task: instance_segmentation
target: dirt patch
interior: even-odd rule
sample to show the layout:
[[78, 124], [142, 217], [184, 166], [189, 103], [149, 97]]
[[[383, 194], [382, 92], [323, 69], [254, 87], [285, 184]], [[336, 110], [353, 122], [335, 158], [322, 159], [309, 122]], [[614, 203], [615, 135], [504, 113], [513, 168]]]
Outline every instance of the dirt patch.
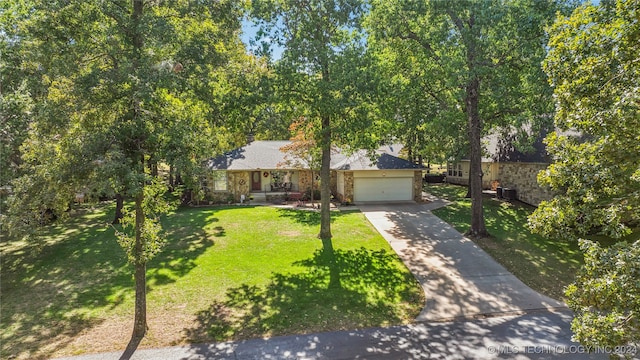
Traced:
[[[104, 321], [90, 328], [86, 329], [73, 338], [59, 339], [59, 343], [65, 344], [57, 349], [45, 348], [39, 350], [37, 354], [22, 354], [15, 359], [52, 358], [79, 355], [89, 353], [99, 353], [124, 351], [131, 337], [133, 316], [130, 317], [115, 317]], [[148, 322], [149, 330], [140, 344], [138, 349], [166, 347], [187, 344], [188, 340], [184, 333], [184, 329], [191, 327], [195, 324], [194, 316], [173, 310], [171, 311], [156, 311], [148, 313]]]
[[473, 240], [477, 245], [484, 249], [490, 249], [492, 250], [499, 249], [500, 246], [493, 238], [489, 237], [483, 237], [481, 238], [477, 238]]
[[287, 231], [279, 231], [278, 234], [279, 236], [286, 237], [297, 237], [302, 235], [303, 234], [299, 231], [294, 231], [291, 230]]

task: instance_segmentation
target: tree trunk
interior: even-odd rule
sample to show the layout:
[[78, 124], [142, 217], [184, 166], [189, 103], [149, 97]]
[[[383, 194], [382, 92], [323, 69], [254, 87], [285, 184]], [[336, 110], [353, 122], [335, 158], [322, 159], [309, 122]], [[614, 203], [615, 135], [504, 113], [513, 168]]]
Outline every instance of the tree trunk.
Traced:
[[331, 148], [331, 139], [330, 118], [328, 115], [324, 115], [321, 120], [322, 120], [322, 155], [320, 175], [321, 181], [321, 227], [319, 237], [324, 240], [332, 237], [330, 226], [331, 225], [330, 210], [330, 186], [331, 178], [330, 174]]
[[142, 206], [144, 198], [142, 189], [135, 199], [135, 246], [134, 250], [135, 264], [135, 273], [134, 277], [135, 281], [135, 308], [134, 325], [132, 338], [143, 338], [147, 330], [146, 309], [146, 262], [144, 259], [144, 240], [142, 236], [142, 230], [144, 225], [145, 219], [144, 211]]
[[[321, 155], [321, 168], [320, 172], [321, 186], [321, 225], [319, 237], [324, 241], [332, 238], [331, 230], [330, 197], [330, 186], [331, 178], [330, 169], [332, 136], [331, 131], [331, 117], [327, 114], [321, 114], [321, 139], [320, 144], [322, 152]], [[328, 62], [325, 58], [322, 68], [322, 81], [329, 85], [331, 80], [329, 71]]]
[[174, 191], [175, 182], [174, 181], [174, 169], [173, 165], [170, 165], [169, 170], [169, 182], [170, 190], [173, 191]]
[[467, 116], [470, 147], [469, 194], [471, 198], [471, 226], [466, 235], [477, 238], [489, 236], [485, 225], [483, 211], [482, 184], [482, 170], [481, 166], [482, 150], [481, 146], [482, 124], [479, 112], [480, 84], [480, 80], [479, 76], [476, 72], [479, 66], [475, 58], [477, 54], [480, 41], [480, 27], [475, 22], [475, 17], [473, 12], [466, 23], [468, 27], [466, 31], [462, 21], [454, 15], [450, 15], [463, 35], [466, 48], [467, 67], [469, 71], [469, 77], [465, 89], [465, 112]]
[[470, 80], [466, 90], [466, 106], [469, 130], [470, 150], [469, 192], [471, 197], [471, 227], [467, 234], [472, 237], [485, 237], [489, 235], [486, 229], [483, 213], [482, 182], [481, 154], [482, 156], [481, 139], [482, 125], [478, 109], [479, 99], [479, 79], [475, 77]]
[[[133, 328], [132, 339], [138, 339], [144, 337], [147, 329], [146, 308], [146, 261], [144, 255], [144, 243], [143, 232], [145, 217], [143, 206], [145, 181], [139, 183], [140, 188], [135, 198], [135, 234], [134, 257], [135, 275], [134, 273], [136, 295], [135, 302], [134, 326]], [[132, 25], [131, 33], [133, 48], [133, 72], [139, 71], [140, 63], [142, 56], [144, 42], [142, 31], [140, 24], [143, 14], [144, 0], [133, 0]], [[133, 121], [141, 121], [141, 101], [137, 97], [138, 95], [134, 92], [132, 104], [133, 104]], [[144, 175], [145, 163], [144, 148], [141, 146], [138, 150], [140, 153], [140, 172]], [[137, 139], [139, 144], [144, 144], [144, 138]]]
[[115, 195], [116, 203], [115, 214], [114, 219], [112, 223], [115, 224], [119, 224], [121, 219], [123, 218], [123, 211], [122, 213], [124, 202], [124, 198], [122, 194], [118, 193]]
[[314, 197], [314, 176], [315, 178], [314, 172], [315, 171], [311, 170], [311, 179], [310, 196], [310, 200], [312, 208], [315, 208]]

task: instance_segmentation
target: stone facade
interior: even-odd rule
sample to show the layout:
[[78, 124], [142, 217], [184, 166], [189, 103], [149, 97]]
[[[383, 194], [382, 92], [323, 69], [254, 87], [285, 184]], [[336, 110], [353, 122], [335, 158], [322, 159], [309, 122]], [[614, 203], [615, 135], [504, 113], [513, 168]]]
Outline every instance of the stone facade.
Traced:
[[314, 189], [319, 189], [319, 183], [316, 179], [312, 179], [312, 172], [309, 170], [300, 170], [299, 173], [299, 184], [298, 182], [299, 191], [304, 193], [305, 192], [309, 189], [311, 188], [312, 184], [313, 184]]
[[330, 190], [331, 194], [335, 196], [337, 196], [338, 192], [337, 187], [337, 181], [338, 183], [337, 176], [337, 172], [335, 171], [331, 171]]
[[352, 203], [354, 198], [354, 179], [353, 172], [345, 172], [344, 175], [344, 193], [341, 199], [338, 199], [342, 202], [347, 203]]
[[234, 198], [236, 202], [240, 202], [240, 196], [243, 195], [248, 198], [250, 191], [251, 181], [250, 176], [250, 172], [227, 172], [228, 180], [228, 191], [234, 194]]
[[414, 201], [418, 202], [422, 201], [422, 188], [423, 182], [422, 171], [415, 171], [414, 174], [413, 189]]
[[[516, 190], [517, 199], [528, 204], [538, 206], [541, 201], [551, 199], [553, 195], [551, 190], [541, 187], [537, 182], [537, 174], [548, 167], [548, 164], [544, 163], [516, 162], [498, 162], [494, 163], [483, 163], [482, 167], [484, 173], [488, 175], [483, 177], [483, 189], [493, 189], [497, 186], [514, 189]], [[468, 173], [468, 161], [462, 161], [462, 176], [447, 176], [447, 182], [449, 183], [468, 186], [469, 182]], [[485, 170], [490, 168], [490, 171]]]
[[548, 164], [540, 163], [526, 163], [522, 162], [518, 163], [500, 163], [500, 186], [504, 188], [511, 188], [516, 190], [517, 199], [521, 201], [535, 206], [539, 205], [541, 201], [551, 199], [553, 195], [550, 189], [545, 188], [539, 185], [537, 181], [537, 174], [548, 167]]

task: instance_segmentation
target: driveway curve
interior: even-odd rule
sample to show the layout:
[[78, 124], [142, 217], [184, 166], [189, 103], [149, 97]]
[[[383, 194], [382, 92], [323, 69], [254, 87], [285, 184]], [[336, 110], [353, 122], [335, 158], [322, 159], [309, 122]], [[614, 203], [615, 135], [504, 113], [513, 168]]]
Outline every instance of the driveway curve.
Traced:
[[426, 297], [426, 303], [416, 321], [443, 321], [505, 315], [512, 315], [537, 311], [566, 310], [566, 304], [535, 292], [508, 271], [474, 243], [443, 221], [431, 213], [431, 210], [446, 205], [441, 200], [426, 204], [409, 203], [393, 204], [378, 204], [358, 205], [367, 218], [389, 243], [423, 287]]

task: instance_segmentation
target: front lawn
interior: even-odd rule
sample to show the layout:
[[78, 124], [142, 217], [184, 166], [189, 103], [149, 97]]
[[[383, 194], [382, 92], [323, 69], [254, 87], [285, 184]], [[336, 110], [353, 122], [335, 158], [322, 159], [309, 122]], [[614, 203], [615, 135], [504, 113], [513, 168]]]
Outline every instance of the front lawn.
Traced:
[[[399, 324], [411, 322], [420, 311], [424, 302], [422, 290], [413, 277], [384, 240], [359, 212], [335, 212], [333, 218], [333, 259], [323, 250], [323, 243], [317, 238], [319, 214], [314, 212], [258, 207], [183, 208], [163, 220], [169, 240], [163, 251], [148, 265], [148, 321], [150, 329], [140, 347], [159, 347], [171, 345]], [[111, 206], [103, 205], [47, 229], [35, 242], [2, 239], [1, 328], [2, 358], [44, 358], [85, 353], [124, 350], [131, 335], [134, 299], [132, 269], [113, 236], [114, 230], [108, 223], [112, 217]]]
[[[575, 276], [583, 261], [582, 255], [577, 243], [559, 241], [544, 238], [538, 235], [531, 233], [527, 226], [527, 217], [535, 208], [522, 203], [511, 203], [486, 196], [483, 201], [485, 221], [488, 231], [493, 237], [475, 240], [476, 243], [512, 273], [529, 286], [539, 292], [556, 299], [564, 300], [564, 288], [573, 281]], [[467, 187], [452, 185], [428, 185], [426, 191], [436, 196], [452, 201], [452, 205], [432, 211], [434, 214], [450, 224], [463, 234], [470, 228], [470, 220], [471, 200], [464, 197], [467, 192]]]

